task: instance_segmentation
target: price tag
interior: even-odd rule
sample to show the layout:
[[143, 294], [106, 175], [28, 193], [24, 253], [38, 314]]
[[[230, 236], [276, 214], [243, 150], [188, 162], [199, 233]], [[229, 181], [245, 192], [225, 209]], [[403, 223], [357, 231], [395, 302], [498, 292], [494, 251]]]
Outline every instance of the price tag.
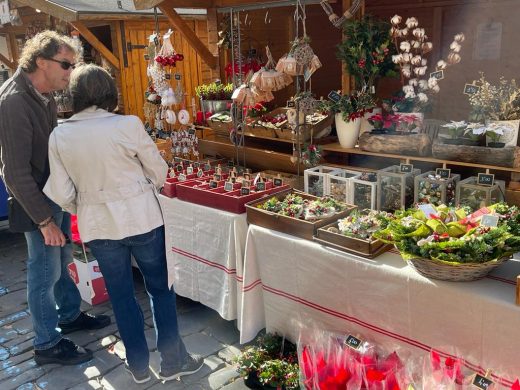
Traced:
[[296, 102], [293, 100], [288, 100], [286, 104], [286, 107], [289, 108], [295, 108], [296, 106]]
[[180, 182], [185, 181], [186, 181], [187, 177], [186, 179], [186, 175], [182, 174], [181, 173], [178, 177], [178, 179]]
[[256, 48], [252, 48], [248, 51], [249, 57], [255, 57], [257, 55], [257, 51]]
[[177, 73], [174, 75], [175, 80], [181, 80], [181, 75]]
[[261, 182], [259, 180], [256, 184], [256, 190], [259, 191], [265, 191], [266, 187], [265, 189], [265, 182]]
[[240, 191], [240, 194], [243, 195], [249, 195], [250, 193], [250, 188], [248, 187], [242, 187]]
[[435, 79], [440, 80], [444, 79], [444, 71], [442, 70], [437, 70], [439, 71], [431, 72], [430, 74], [430, 78], [434, 78]]
[[210, 171], [211, 169], [212, 168], [210, 164], [208, 163], [209, 164], [204, 164], [203, 169], [205, 171]]
[[214, 176], [214, 180], [217, 181], [221, 181], [222, 179], [222, 175], [220, 174], [215, 174]]
[[186, 168], [186, 174], [189, 175], [193, 174], [193, 168], [194, 167], [190, 166]]
[[498, 216], [489, 214], [485, 214], [484, 216], [483, 214], [481, 221], [481, 225], [489, 227], [496, 227], [498, 226], [499, 218]]
[[200, 167], [200, 163], [198, 162], [193, 162], [193, 167], [194, 169], [198, 169]]
[[192, 128], [188, 129], [188, 134], [191, 135], [195, 135], [196, 133], [196, 129]]
[[345, 345], [346, 345], [355, 350], [357, 350], [361, 347], [362, 343], [362, 340], [359, 339], [352, 335], [349, 335], [345, 341]]
[[280, 178], [274, 178], [273, 181], [273, 185], [277, 187], [283, 185], [283, 180]]
[[154, 36], [153, 41], [155, 46], [159, 46], [159, 42], [160, 44], [158, 37], [156, 36]]
[[494, 183], [494, 174], [489, 174], [479, 173], [477, 183], [480, 185], [488, 186], [492, 186]]
[[444, 179], [449, 179], [451, 175], [451, 169], [439, 168], [437, 168], [436, 171], [436, 175], [437, 175]]
[[175, 163], [179, 163], [183, 160], [182, 159], [178, 157], [174, 157], [174, 161]]
[[151, 57], [147, 54], [144, 54], [144, 58], [147, 62], [150, 58]]
[[480, 91], [480, 87], [473, 84], [465, 84], [464, 88], [463, 93], [467, 95], [472, 95], [477, 93]]
[[422, 204], [418, 205], [419, 209], [423, 212], [428, 219], [432, 218], [430, 216], [432, 215], [437, 216], [438, 214], [437, 210], [434, 208], [432, 204]]
[[489, 379], [478, 374], [476, 374], [474, 379], [472, 383], [472, 385], [480, 389], [485, 390], [489, 389], [494, 383], [493, 381]]
[[327, 98], [336, 103], [337, 102], [341, 100], [341, 96], [338, 92], [334, 91], [332, 91], [328, 94]]
[[172, 79], [171, 78], [171, 74], [167, 73], [165, 75], [165, 79], [168, 80]]
[[250, 180], [248, 180], [244, 179], [243, 181], [242, 179], [242, 187], [246, 187], [248, 188], [252, 185], [251, 184]]
[[198, 178], [202, 177], [204, 173], [202, 169], [199, 168], [197, 172], [197, 176]]
[[400, 164], [400, 172], [403, 173], [409, 173], [413, 172], [413, 164]]
[[213, 180], [209, 182], [209, 188], [217, 188], [218, 186], [218, 182]]
[[179, 164], [175, 166], [175, 170], [178, 172], [182, 172], [183, 170], [183, 165], [181, 164]]
[[234, 190], [233, 185], [233, 183], [228, 181], [224, 185], [224, 190], [228, 192], [230, 192]]

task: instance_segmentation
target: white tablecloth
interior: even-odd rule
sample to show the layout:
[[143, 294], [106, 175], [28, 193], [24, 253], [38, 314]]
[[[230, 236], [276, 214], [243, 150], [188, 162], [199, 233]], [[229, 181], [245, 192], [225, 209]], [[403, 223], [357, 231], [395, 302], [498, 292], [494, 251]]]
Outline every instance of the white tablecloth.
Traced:
[[243, 258], [247, 229], [246, 214], [235, 214], [171, 198], [160, 196], [165, 222], [168, 274], [169, 283], [174, 285], [175, 293], [199, 302], [215, 310], [226, 320], [233, 320], [238, 318], [237, 308], [240, 308], [241, 281]]
[[242, 312], [239, 320], [242, 343], [249, 341], [263, 328], [285, 335], [295, 342], [298, 338], [299, 326], [306, 328], [314, 326], [322, 329], [362, 335], [366, 339], [392, 348], [403, 347], [415, 354], [424, 353], [433, 347], [448, 354], [464, 357], [471, 369], [492, 369], [505, 384], [520, 375], [520, 307], [515, 305], [515, 280], [520, 271], [520, 261], [511, 261], [501, 266], [494, 275], [475, 282], [447, 282], [430, 280], [418, 274], [405, 263], [397, 253], [386, 253], [373, 260], [351, 255], [308, 241], [260, 227], [251, 225], [248, 232], [244, 263]]

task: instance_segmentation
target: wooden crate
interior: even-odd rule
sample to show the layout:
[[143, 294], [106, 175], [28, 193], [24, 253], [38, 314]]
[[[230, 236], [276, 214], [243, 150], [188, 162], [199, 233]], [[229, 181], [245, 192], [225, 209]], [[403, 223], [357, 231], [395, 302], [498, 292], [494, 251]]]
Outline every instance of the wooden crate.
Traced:
[[358, 143], [361, 150], [378, 153], [386, 153], [407, 155], [414, 156], [427, 156], [431, 155], [432, 143], [428, 134], [421, 133], [421, 134], [398, 135], [388, 134], [372, 134], [369, 132], [364, 132], [359, 138]]
[[300, 190], [304, 190], [304, 177], [293, 174], [272, 170], [265, 170], [260, 172], [261, 175], [268, 179], [281, 178], [284, 184], [286, 184], [295, 189]]
[[247, 220], [249, 224], [253, 224], [292, 235], [305, 239], [312, 240], [318, 229], [340, 218], [347, 216], [356, 206], [348, 206], [344, 211], [337, 213], [333, 216], [312, 222], [281, 215], [258, 208], [261, 205], [273, 196], [282, 201], [288, 194], [295, 193], [305, 199], [312, 200], [318, 199], [317, 197], [297, 191], [291, 190], [287, 190], [278, 192], [246, 204], [247, 216]]
[[207, 119], [207, 123], [208, 125], [213, 131], [216, 135], [220, 135], [224, 136], [229, 137], [230, 130], [233, 128], [233, 121], [225, 122]]
[[439, 140], [435, 140], [432, 147], [432, 153], [435, 158], [446, 160], [466, 162], [480, 164], [491, 165], [505, 167], [520, 167], [520, 148], [515, 146], [500, 148], [493, 148], [481, 146], [456, 145], [446, 144]]
[[327, 225], [318, 229], [317, 234], [314, 240], [324, 245], [337, 249], [365, 257], [370, 258], [376, 257], [390, 249], [392, 245], [388, 245], [379, 240], [365, 240], [346, 236], [340, 233], [338, 233], [328, 230], [333, 227], [337, 229], [338, 225], [337, 221]]

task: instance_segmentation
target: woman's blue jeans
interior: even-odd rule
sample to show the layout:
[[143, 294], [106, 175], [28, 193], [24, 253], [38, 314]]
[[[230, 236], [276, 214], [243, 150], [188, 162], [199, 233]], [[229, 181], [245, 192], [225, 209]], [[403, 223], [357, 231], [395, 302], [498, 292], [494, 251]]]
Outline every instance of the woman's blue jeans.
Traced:
[[157, 348], [161, 354], [161, 368], [165, 369], [182, 366], [187, 358], [187, 351], [179, 333], [176, 310], [176, 298], [173, 289], [168, 289], [164, 225], [147, 233], [129, 237], [119, 240], [92, 240], [88, 244], [93, 254], [97, 259], [106, 284], [121, 337], [125, 346], [128, 366], [135, 372], [148, 372], [149, 354], [144, 331], [144, 321], [141, 309], [135, 297], [132, 273], [131, 255], [133, 255], [143, 276], [146, 290], [150, 298], [157, 340]]
[[[58, 322], [67, 323], [74, 321], [80, 314], [81, 297], [76, 285], [69, 275], [67, 267], [72, 260], [72, 248], [69, 240], [64, 247], [54, 246], [46, 246], [40, 229], [25, 233], [28, 249], [27, 274], [27, 282], [28, 304], [31, 314], [35, 337], [33, 342], [35, 350], [41, 350], [51, 348], [61, 340], [62, 336], [57, 328]], [[52, 203], [54, 213], [53, 217], [55, 222], [67, 236], [71, 237], [70, 226], [70, 214], [64, 212], [56, 205]]]

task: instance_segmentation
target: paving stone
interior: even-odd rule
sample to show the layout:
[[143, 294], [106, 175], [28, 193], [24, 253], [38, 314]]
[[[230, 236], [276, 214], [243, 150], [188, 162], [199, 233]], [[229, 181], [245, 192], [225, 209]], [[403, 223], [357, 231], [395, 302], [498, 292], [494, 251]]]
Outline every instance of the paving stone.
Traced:
[[164, 383], [162, 382], [157, 383], [148, 389], [151, 390], [198, 390], [201, 388], [198, 388], [186, 385], [181, 381], [177, 380], [173, 380]]
[[114, 335], [117, 331], [117, 326], [113, 321], [111, 324], [104, 328], [95, 330], [83, 331], [81, 332], [85, 332], [91, 334], [97, 338], [97, 340], [110, 335]]
[[218, 352], [218, 357], [230, 364], [233, 364], [236, 357], [240, 355], [241, 351], [238, 347], [234, 346], [227, 346], [227, 347], [223, 349]]
[[211, 309], [201, 306], [200, 309], [188, 312], [178, 316], [179, 330], [181, 336], [184, 336], [199, 332], [208, 327], [212, 322], [218, 314]]
[[104, 390], [139, 390], [146, 389], [152, 386], [159, 381], [153, 375], [150, 381], [144, 384], [136, 384], [133, 380], [131, 376], [125, 369], [123, 364], [122, 364], [104, 376], [100, 383], [103, 387]]
[[84, 346], [84, 347], [89, 349], [93, 351], [97, 351], [101, 349], [113, 349], [112, 345], [118, 341], [119, 339], [113, 335], [109, 335]]
[[70, 339], [76, 343], [76, 344], [81, 346], [85, 346], [94, 342], [98, 340], [99, 338], [100, 337], [93, 332], [80, 331], [78, 331], [66, 335], [66, 337]]
[[11, 348], [34, 338], [34, 334], [33, 332], [25, 333], [25, 334], [16, 332], [18, 333], [17, 337], [3, 344], [6, 348]]
[[[33, 340], [32, 338], [30, 339], [25, 341], [17, 345], [13, 346], [9, 348], [10, 354], [12, 356], [14, 356], [25, 353], [25, 352], [33, 350]], [[22, 335], [19, 337], [23, 338], [29, 335]]]
[[230, 345], [234, 344], [238, 342], [240, 338], [240, 333], [235, 325], [235, 321], [229, 321], [225, 320], [218, 316], [209, 326], [208, 328], [204, 329], [204, 333], [216, 339], [224, 344]]
[[223, 386], [229, 383], [239, 377], [239, 373], [237, 371], [235, 367], [230, 366], [226, 366], [226, 367], [219, 370], [210, 374], [207, 379], [209, 386], [213, 389], [219, 389]]
[[[38, 367], [32, 358], [31, 359], [18, 363], [20, 364], [15, 364], [5, 368], [4, 370], [0, 371], [0, 381], [4, 381], [4, 380], [13, 378], [19, 376], [26, 371], [32, 370]], [[28, 379], [27, 381], [19, 382], [18, 385], [22, 384], [29, 381]], [[42, 367], [42, 375], [46, 372]], [[0, 388], [3, 389], [2, 385], [0, 383]]]
[[103, 389], [101, 384], [100, 384], [98, 380], [89, 380], [88, 382], [77, 385], [67, 390], [101, 390]]
[[0, 328], [0, 344], [3, 344], [15, 338], [19, 335], [17, 331], [14, 329], [12, 324], [8, 324]]
[[126, 358], [126, 350], [123, 342], [120, 340], [114, 344], [113, 351], [114, 354], [118, 356], [121, 360], [125, 360]]
[[29, 316], [29, 313], [26, 311], [19, 311], [10, 314], [0, 319], [0, 327], [2, 327], [8, 324], [11, 324], [24, 318]]
[[0, 311], [1, 315], [6, 315], [6, 313], [13, 313], [19, 311], [21, 307], [23, 309], [27, 308], [27, 290], [19, 290], [17, 291], [10, 292], [0, 297]]
[[14, 292], [20, 290], [26, 291], [27, 287], [27, 283], [25, 281], [23, 282], [17, 282], [13, 284], [10, 285], [8, 289], [8, 292]]
[[204, 306], [199, 302], [194, 301], [188, 298], [177, 295], [176, 294], [177, 299], [176, 300], [176, 305], [177, 311], [179, 314], [183, 314], [188, 312], [191, 311], [196, 310]]
[[8, 359], [10, 355], [9, 350], [5, 348], [0, 347], [0, 361], [3, 361]]
[[214, 354], [218, 351], [222, 349], [224, 346], [216, 340], [204, 334], [200, 333], [196, 333], [183, 338], [187, 349], [191, 353], [193, 353], [201, 355], [205, 357]]
[[94, 358], [91, 365], [86, 368], [85, 373], [88, 378], [92, 378], [104, 375], [122, 363], [121, 359], [117, 356], [113, 354], [106, 350], [102, 350], [94, 353]]
[[181, 379], [184, 383], [189, 384], [193, 384], [199, 382], [209, 375], [210, 373], [215, 371], [225, 366], [225, 363], [215, 355], [212, 355], [204, 359], [204, 366], [197, 372], [191, 375], [181, 377]]
[[14, 356], [10, 356], [7, 360], [2, 361], [0, 364], [0, 370], [3, 370], [13, 366], [21, 363], [22, 362], [33, 359], [33, 351], [30, 351], [25, 353]]
[[[4, 381], [0, 382], [0, 389], [5, 390], [14, 390], [21, 386], [34, 381], [44, 375], [46, 371], [43, 367], [36, 367], [26, 371], [15, 377], [10, 378]], [[39, 389], [36, 386], [35, 389]]]
[[39, 388], [34, 384], [29, 382], [19, 386], [19, 387], [16, 388], [16, 390], [39, 390]]
[[222, 387], [221, 390], [239, 390], [248, 389], [248, 388], [245, 384], [243, 378], [237, 378], [237, 379], [230, 383]]

